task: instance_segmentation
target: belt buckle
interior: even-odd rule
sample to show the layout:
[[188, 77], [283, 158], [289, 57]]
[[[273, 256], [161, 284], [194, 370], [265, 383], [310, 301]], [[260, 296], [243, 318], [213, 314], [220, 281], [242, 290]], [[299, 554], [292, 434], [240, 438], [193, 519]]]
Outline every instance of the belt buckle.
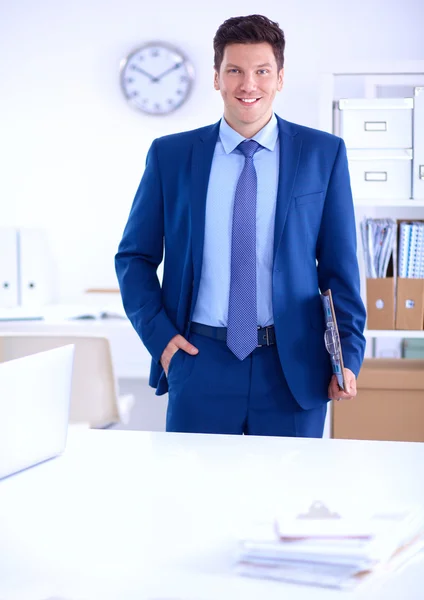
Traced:
[[267, 327], [263, 328], [259, 326], [257, 327], [258, 331], [261, 329], [265, 329], [265, 333], [266, 345], [265, 343], [261, 344], [258, 344], [257, 347], [261, 347], [267, 345], [265, 346], [270, 346], [269, 333], [269, 327]]
[[[257, 329], [258, 331], [258, 333], [261, 328], [258, 324]], [[259, 344], [258, 342], [257, 347], [260, 347], [264, 344]]]
[[269, 337], [269, 327], [267, 327], [265, 328], [266, 334], [266, 340], [267, 344], [265, 345], [270, 346]]

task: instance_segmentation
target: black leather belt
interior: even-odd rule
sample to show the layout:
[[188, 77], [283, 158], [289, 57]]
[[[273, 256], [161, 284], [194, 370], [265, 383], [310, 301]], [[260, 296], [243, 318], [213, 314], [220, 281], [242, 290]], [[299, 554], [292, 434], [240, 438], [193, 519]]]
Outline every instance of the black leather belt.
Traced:
[[[226, 341], [227, 337], [227, 328], [223, 327], [215, 327], [193, 322], [190, 327], [190, 330], [195, 333], [208, 337], [222, 341]], [[274, 325], [262, 328], [258, 328], [258, 346], [266, 346], [275, 345], [276, 341]]]

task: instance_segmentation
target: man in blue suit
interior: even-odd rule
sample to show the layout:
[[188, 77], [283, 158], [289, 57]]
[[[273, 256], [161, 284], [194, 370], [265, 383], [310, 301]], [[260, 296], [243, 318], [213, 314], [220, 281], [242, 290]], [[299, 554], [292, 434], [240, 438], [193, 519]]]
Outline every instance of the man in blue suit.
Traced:
[[[322, 437], [328, 399], [353, 398], [356, 394], [356, 379], [363, 360], [365, 311], [360, 297], [354, 213], [345, 147], [341, 138], [285, 121], [273, 113], [273, 99], [283, 86], [285, 38], [280, 26], [260, 14], [229, 19], [220, 26], [214, 38], [215, 61], [214, 85], [224, 100], [224, 117], [214, 125], [154, 140], [149, 151], [145, 168], [116, 257], [116, 268], [126, 313], [152, 357], [150, 383], [159, 395], [169, 392], [166, 431], [316, 437]], [[342, 345], [348, 390], [339, 390], [324, 343], [325, 326], [319, 291], [332, 290]], [[164, 273], [161, 287], [156, 273], [164, 255]]]

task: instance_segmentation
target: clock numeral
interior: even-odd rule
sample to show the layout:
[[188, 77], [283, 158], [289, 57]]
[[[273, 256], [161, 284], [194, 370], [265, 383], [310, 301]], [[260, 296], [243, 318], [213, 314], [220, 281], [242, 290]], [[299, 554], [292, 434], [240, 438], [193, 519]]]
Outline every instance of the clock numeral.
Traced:
[[159, 103], [155, 103], [154, 106], [155, 110], [159, 111], [161, 109], [161, 105]]
[[133, 90], [130, 96], [133, 97], [137, 97], [139, 94], [139, 92], [134, 90], [134, 92]]
[[176, 92], [176, 94], [181, 95], [183, 95], [184, 92], [182, 90], [178, 89]]
[[139, 55], [139, 60], [142, 61], [146, 58], [142, 55]]
[[185, 75], [181, 76], [180, 77], [180, 82], [183, 83], [189, 82], [188, 81], [188, 77]]
[[168, 105], [169, 103], [170, 105], [174, 104], [174, 100], [172, 99], [168, 99], [167, 103], [168, 101]]
[[127, 77], [125, 80], [126, 83], [129, 84], [133, 83], [134, 81], [134, 79], [130, 77]]
[[160, 53], [158, 49], [152, 49], [151, 52], [151, 56], [153, 57], [157, 57], [161, 54]]

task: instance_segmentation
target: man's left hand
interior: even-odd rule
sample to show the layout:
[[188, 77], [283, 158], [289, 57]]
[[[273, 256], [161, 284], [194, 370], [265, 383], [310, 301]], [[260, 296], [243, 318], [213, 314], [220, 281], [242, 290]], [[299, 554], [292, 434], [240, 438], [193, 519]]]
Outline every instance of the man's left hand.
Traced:
[[345, 368], [344, 371], [344, 378], [346, 382], [347, 386], [347, 390], [341, 390], [338, 384], [336, 375], [333, 375], [328, 388], [328, 395], [329, 399], [334, 400], [345, 400], [351, 399], [357, 395], [356, 383], [356, 378], [353, 372], [349, 369]]

